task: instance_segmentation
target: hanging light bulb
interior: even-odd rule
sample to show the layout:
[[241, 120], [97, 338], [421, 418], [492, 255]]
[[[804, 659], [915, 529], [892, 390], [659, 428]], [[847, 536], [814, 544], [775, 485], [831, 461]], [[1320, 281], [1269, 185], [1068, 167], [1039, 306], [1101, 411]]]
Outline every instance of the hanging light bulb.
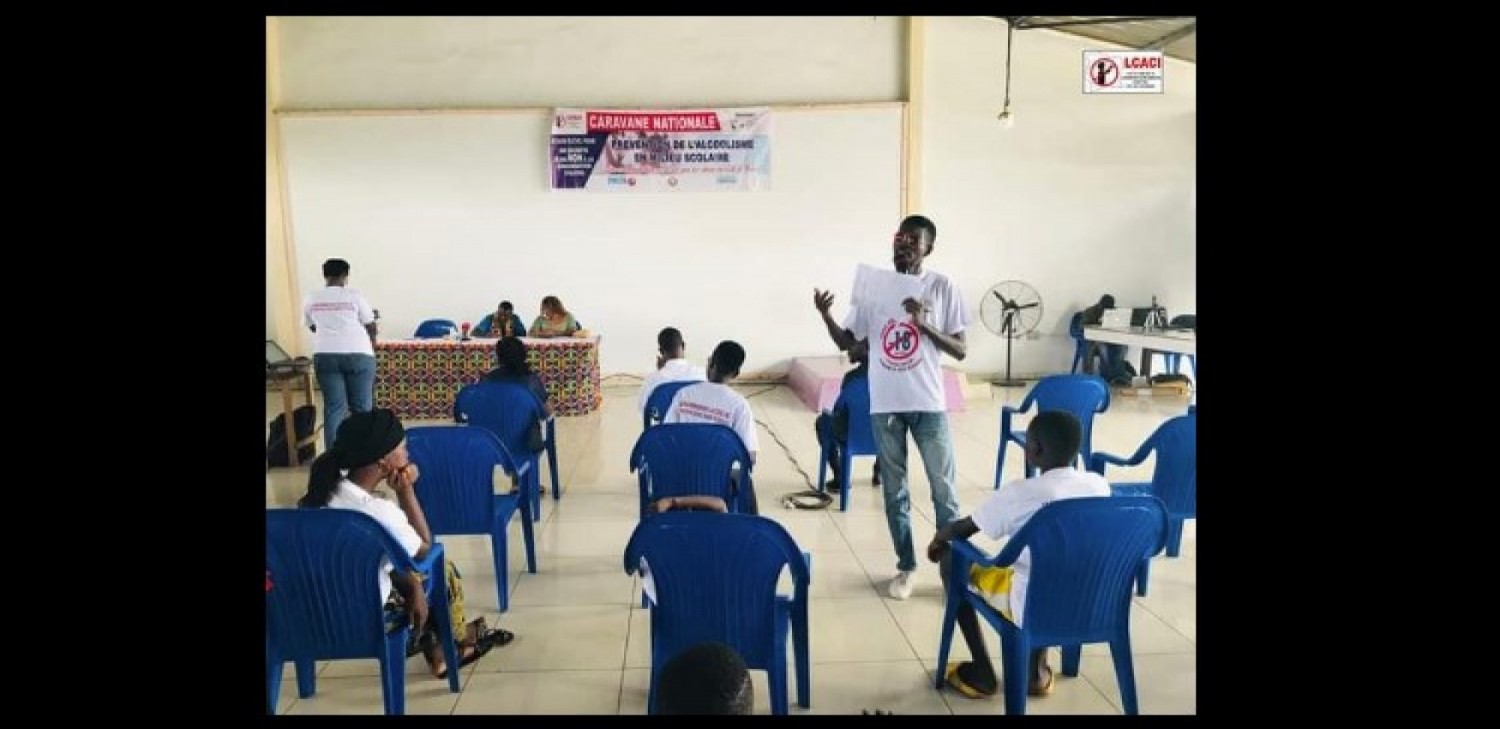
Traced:
[[1014, 128], [1015, 122], [1013, 113], [1007, 108], [999, 113], [997, 117], [998, 120], [1002, 129], [1010, 130]]

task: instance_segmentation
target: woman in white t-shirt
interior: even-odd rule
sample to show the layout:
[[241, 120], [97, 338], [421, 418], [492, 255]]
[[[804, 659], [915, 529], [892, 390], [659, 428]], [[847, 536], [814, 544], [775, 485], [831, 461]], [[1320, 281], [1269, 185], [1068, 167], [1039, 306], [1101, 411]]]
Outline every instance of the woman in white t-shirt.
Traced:
[[324, 408], [324, 449], [331, 448], [339, 425], [350, 412], [366, 412], [372, 409], [376, 363], [373, 346], [377, 332], [374, 312], [369, 303], [357, 290], [347, 287], [350, 264], [342, 259], [328, 259], [322, 267], [327, 287], [308, 294], [304, 309], [305, 324], [314, 332], [314, 370], [323, 394]]
[[[415, 560], [427, 556], [433, 538], [413, 488], [420, 474], [408, 455], [403, 427], [391, 410], [379, 409], [368, 412], [356, 412], [345, 419], [331, 448], [311, 463], [307, 493], [297, 504], [302, 508], [341, 508], [359, 511], [376, 519]], [[447, 671], [433, 624], [428, 619], [427, 597], [420, 576], [410, 573], [395, 574], [388, 561], [381, 567], [380, 579], [390, 626], [399, 620], [403, 612], [409, 613], [413, 627], [407, 655], [423, 652], [436, 678], [447, 678]], [[465, 627], [461, 576], [451, 560], [444, 559], [451, 624], [465, 633], [458, 637], [461, 666], [467, 666], [493, 648], [509, 643], [515, 636], [507, 630], [486, 628], [482, 617]], [[396, 493], [397, 505], [375, 495], [374, 489], [383, 481]]]

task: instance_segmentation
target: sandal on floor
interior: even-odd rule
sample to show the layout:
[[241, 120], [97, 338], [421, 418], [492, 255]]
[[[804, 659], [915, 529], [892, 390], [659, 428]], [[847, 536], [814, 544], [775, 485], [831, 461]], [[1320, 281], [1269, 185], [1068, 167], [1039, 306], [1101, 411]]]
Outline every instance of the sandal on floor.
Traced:
[[[459, 667], [462, 668], [470, 665], [485, 655], [491, 650], [491, 646], [486, 644], [476, 644], [472, 645], [458, 645], [461, 657]], [[446, 665], [443, 670], [433, 674], [438, 679], [447, 679], [448, 673]], [[469, 652], [463, 653], [467, 648]]]
[[490, 648], [501, 647], [507, 645], [515, 639], [515, 635], [510, 631], [499, 628], [487, 630], [477, 640], [477, 644], [486, 645]]
[[959, 668], [967, 663], [951, 665], [946, 674], [946, 683], [965, 697], [972, 699], [983, 699], [994, 695], [994, 691], [986, 692], [970, 685], [959, 676]]
[[1044, 684], [1032, 684], [1028, 686], [1028, 696], [1035, 697], [1040, 697], [1049, 695], [1054, 690], [1056, 675], [1049, 666], [1042, 665], [1046, 678]]

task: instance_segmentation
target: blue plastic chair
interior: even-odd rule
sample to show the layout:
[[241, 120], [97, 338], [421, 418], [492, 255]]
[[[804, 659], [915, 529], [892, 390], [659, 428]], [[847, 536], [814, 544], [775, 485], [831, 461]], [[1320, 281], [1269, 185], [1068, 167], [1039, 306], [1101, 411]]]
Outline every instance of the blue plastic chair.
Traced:
[[[529, 508], [532, 481], [517, 471], [529, 468], [529, 464], [517, 464], [496, 436], [486, 429], [469, 426], [421, 426], [406, 430], [409, 455], [420, 471], [420, 486], [415, 491], [433, 535], [490, 535], [496, 574], [500, 612], [508, 611], [508, 525], [519, 508], [529, 573], [537, 573], [534, 539], [534, 522]], [[518, 485], [517, 493], [494, 494], [494, 469], [498, 464]]]
[[[638, 474], [641, 516], [646, 518], [648, 505], [657, 499], [675, 496], [702, 495], [722, 498], [731, 513], [749, 512], [748, 494], [753, 490], [753, 464], [743, 442], [735, 431], [727, 426], [703, 423], [674, 423], [659, 425], [645, 430], [639, 437], [630, 454], [629, 469]], [[731, 492], [731, 475], [735, 464], [740, 465], [740, 487], [737, 494]]]
[[643, 413], [643, 430], [648, 429], [653, 425], [662, 421], [665, 416], [676, 393], [684, 387], [702, 382], [698, 380], [691, 380], [687, 381], [675, 381], [662, 383], [652, 390]]
[[451, 320], [441, 319], [432, 319], [421, 322], [412, 336], [417, 339], [446, 338], [452, 331], [458, 330], [457, 324]]
[[561, 490], [556, 451], [555, 420], [544, 416], [542, 405], [525, 385], [508, 382], [480, 382], [462, 387], [455, 400], [455, 413], [461, 421], [482, 427], [498, 435], [507, 452], [515, 459], [518, 468], [524, 463], [530, 464], [530, 477], [536, 488], [531, 491], [532, 520], [540, 520], [540, 453], [530, 451], [527, 442], [527, 433], [533, 422], [542, 420], [546, 453], [552, 481], [552, 494], [555, 501], [559, 499]]
[[[1092, 497], [1056, 501], [1041, 508], [992, 559], [966, 540], [952, 541], [952, 556], [936, 673], [936, 687], [942, 689], [960, 601], [967, 601], [1000, 635], [1005, 714], [1025, 714], [1031, 652], [1036, 649], [1054, 646], [1062, 647], [1062, 675], [1077, 677], [1080, 668], [1083, 643], [1109, 642], [1125, 714], [1138, 714], [1137, 698], [1129, 636], [1130, 587], [1140, 563], [1163, 549], [1167, 510], [1155, 497]], [[983, 596], [969, 589], [970, 565], [1011, 566], [1027, 547], [1031, 561], [1024, 613], [1025, 626], [1018, 626], [991, 607]]]
[[[868, 377], [858, 378], [847, 387], [842, 388], [834, 406], [835, 410], [841, 407], [846, 408], [849, 416], [847, 442], [842, 444], [841, 456], [840, 511], [846, 511], [852, 480], [852, 460], [854, 456], [878, 456], [878, 450], [874, 437], [871, 422]], [[824, 446], [820, 454], [817, 488], [820, 492], [826, 490], [825, 478], [830, 448], [833, 440], [833, 433], [825, 433]]]
[[[414, 561], [390, 533], [374, 518], [354, 510], [326, 508], [266, 510], [266, 566], [273, 586], [266, 594], [267, 713], [275, 714], [285, 662], [295, 661], [299, 698], [310, 698], [316, 691], [316, 661], [374, 657], [379, 660], [385, 714], [404, 714], [405, 663], [410, 624], [406, 621], [387, 632], [384, 605], [387, 595], [380, 594], [378, 574], [384, 557], [400, 572], [418, 571], [426, 577], [430, 621], [435, 621], [447, 667], [460, 665], [449, 612], [442, 545], [433, 545], [423, 560]], [[459, 670], [448, 670], [449, 691], [460, 692]]]
[[[810, 573], [794, 540], [781, 525], [767, 518], [752, 515], [670, 511], [639, 522], [624, 551], [624, 568], [627, 575], [638, 572], [643, 557], [654, 582], [657, 601], [651, 612], [652, 665], [648, 703], [650, 714], [655, 712], [659, 670], [682, 650], [703, 641], [719, 641], [738, 651], [749, 668], [768, 671], [771, 709], [777, 715], [788, 714], [786, 646], [789, 632], [792, 639], [799, 707], [808, 708], [811, 700], [808, 609]], [[792, 596], [776, 595], [777, 583], [784, 569], [791, 573]]]
[[[1025, 430], [1017, 432], [1012, 429], [1013, 415], [1027, 413], [1035, 403], [1038, 412], [1057, 410], [1068, 411], [1080, 420], [1083, 434], [1080, 453], [1086, 466], [1091, 452], [1092, 423], [1095, 414], [1107, 411], [1110, 403], [1110, 390], [1104, 380], [1096, 375], [1070, 374], [1043, 377], [1028, 393], [1019, 407], [1003, 406], [1001, 412], [1001, 433], [993, 488], [1000, 488], [1007, 443], [1013, 443], [1025, 450]], [[1035, 467], [1027, 466], [1024, 474], [1029, 478], [1035, 475]]]
[[[1102, 452], [1094, 453], [1090, 461], [1089, 469], [1104, 476], [1105, 465], [1132, 466], [1140, 464], [1154, 451], [1156, 456], [1151, 482], [1111, 483], [1112, 494], [1123, 496], [1155, 496], [1164, 502], [1169, 519], [1166, 540], [1166, 556], [1179, 557], [1184, 520], [1196, 517], [1196, 412], [1191, 408], [1188, 414], [1166, 420], [1128, 459]], [[1138, 595], [1146, 596], [1150, 562], [1141, 565], [1137, 587]]]

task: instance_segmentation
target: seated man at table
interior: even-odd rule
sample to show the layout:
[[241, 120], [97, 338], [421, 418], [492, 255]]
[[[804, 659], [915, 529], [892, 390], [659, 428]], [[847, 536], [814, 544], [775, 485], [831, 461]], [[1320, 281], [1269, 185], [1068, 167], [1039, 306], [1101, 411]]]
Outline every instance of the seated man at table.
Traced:
[[[757, 456], [758, 446], [755, 420], [748, 400], [728, 386], [739, 374], [746, 355], [742, 346], [733, 341], [726, 340], [717, 345], [708, 362], [707, 373], [708, 381], [687, 386], [679, 390], [663, 419], [663, 424], [682, 423], [711, 423], [730, 427], [741, 438], [753, 465]], [[754, 491], [749, 490], [745, 500], [750, 514], [758, 514], [758, 506]], [[736, 489], [741, 481], [738, 468], [735, 473]]]
[[[1094, 374], [1093, 362], [1097, 351], [1103, 359], [1103, 370], [1109, 371], [1117, 367], [1114, 363], [1125, 360], [1126, 350], [1125, 345], [1093, 342], [1091, 340], [1082, 365], [1084, 373]], [[1115, 298], [1109, 294], [1104, 294], [1097, 303], [1084, 309], [1081, 324], [1085, 326], [1101, 326], [1105, 310], [1116, 308]]]
[[494, 337], [527, 337], [526, 329], [520, 317], [514, 313], [513, 306], [510, 301], [502, 301], [498, 304], [496, 312], [484, 316], [471, 331], [472, 336], [485, 338]]

